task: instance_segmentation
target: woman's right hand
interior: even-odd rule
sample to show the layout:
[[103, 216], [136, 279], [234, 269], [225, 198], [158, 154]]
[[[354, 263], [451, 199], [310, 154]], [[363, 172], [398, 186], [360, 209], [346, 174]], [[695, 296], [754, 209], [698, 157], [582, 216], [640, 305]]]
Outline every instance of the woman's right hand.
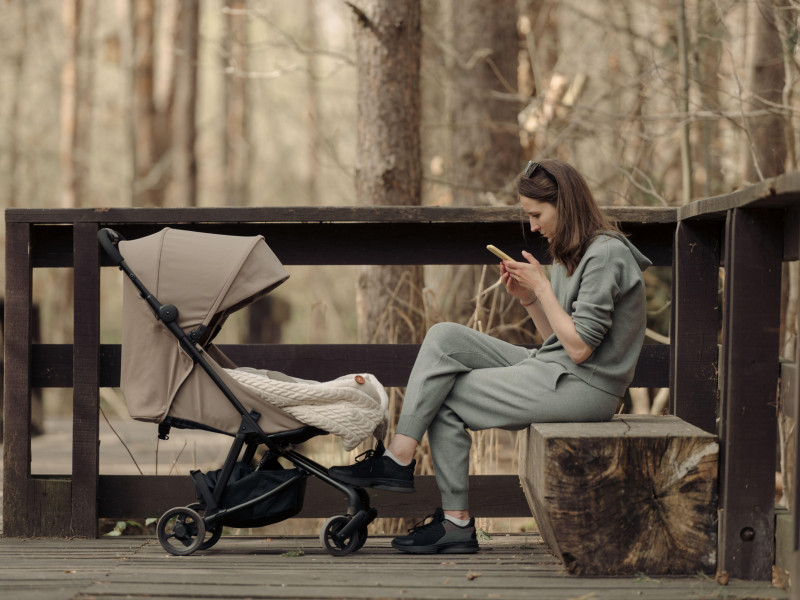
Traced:
[[516, 279], [511, 276], [505, 265], [505, 260], [501, 264], [501, 281], [507, 292], [522, 302], [527, 302], [533, 294], [533, 292], [525, 287]]

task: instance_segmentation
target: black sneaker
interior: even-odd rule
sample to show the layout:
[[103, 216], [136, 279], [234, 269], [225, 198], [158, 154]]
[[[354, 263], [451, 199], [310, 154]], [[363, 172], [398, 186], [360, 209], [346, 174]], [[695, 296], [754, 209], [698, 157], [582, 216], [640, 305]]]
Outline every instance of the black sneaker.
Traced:
[[372, 487], [393, 492], [410, 493], [415, 492], [413, 475], [416, 462], [414, 459], [407, 467], [400, 465], [390, 458], [383, 456], [384, 448], [380, 442], [376, 450], [368, 450], [356, 458], [356, 464], [349, 466], [332, 467], [328, 469], [328, 474], [335, 479], [353, 485], [364, 487]]
[[[434, 513], [408, 531], [409, 535], [393, 538], [392, 547], [405, 552], [419, 554], [442, 553], [476, 553], [479, 549], [473, 517], [466, 526], [461, 527], [446, 519], [441, 508], [437, 508]], [[428, 518], [432, 518], [432, 522], [424, 523]]]

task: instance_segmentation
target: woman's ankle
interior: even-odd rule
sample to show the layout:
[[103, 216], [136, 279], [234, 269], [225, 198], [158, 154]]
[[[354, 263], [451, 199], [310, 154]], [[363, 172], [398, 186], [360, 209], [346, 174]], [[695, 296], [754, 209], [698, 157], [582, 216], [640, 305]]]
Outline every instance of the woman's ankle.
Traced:
[[419, 442], [413, 438], [402, 434], [396, 434], [386, 449], [400, 463], [409, 464], [414, 458], [417, 446], [418, 446]]
[[471, 517], [468, 510], [443, 510], [445, 517], [451, 517], [455, 523], [461, 526], [465, 526], [469, 521]]

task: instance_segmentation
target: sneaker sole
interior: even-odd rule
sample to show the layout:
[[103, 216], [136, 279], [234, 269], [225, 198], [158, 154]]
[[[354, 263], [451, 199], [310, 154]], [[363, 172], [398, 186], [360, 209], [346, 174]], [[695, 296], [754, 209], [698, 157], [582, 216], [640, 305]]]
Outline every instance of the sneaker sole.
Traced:
[[338, 481], [361, 487], [369, 487], [382, 490], [403, 493], [416, 493], [414, 485], [403, 482], [399, 482], [395, 480], [373, 480], [365, 481], [340, 475], [328, 474]]
[[426, 546], [409, 546], [397, 545], [392, 541], [392, 547], [403, 552], [414, 554], [460, 554], [475, 553], [479, 551], [479, 544], [466, 542], [462, 543], [454, 543], [440, 546], [435, 544]]

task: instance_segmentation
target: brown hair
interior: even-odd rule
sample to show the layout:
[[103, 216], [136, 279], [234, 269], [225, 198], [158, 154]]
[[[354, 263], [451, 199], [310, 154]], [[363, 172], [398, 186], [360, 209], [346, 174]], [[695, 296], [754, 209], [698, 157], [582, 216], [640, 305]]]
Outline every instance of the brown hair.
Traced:
[[555, 205], [557, 212], [556, 230], [549, 245], [549, 252], [553, 259], [566, 267], [568, 275], [573, 274], [590, 242], [599, 234], [605, 231], [619, 231], [616, 225], [601, 212], [583, 176], [572, 165], [556, 160], [542, 160], [531, 177], [521, 176], [518, 183], [518, 192], [520, 196]]

